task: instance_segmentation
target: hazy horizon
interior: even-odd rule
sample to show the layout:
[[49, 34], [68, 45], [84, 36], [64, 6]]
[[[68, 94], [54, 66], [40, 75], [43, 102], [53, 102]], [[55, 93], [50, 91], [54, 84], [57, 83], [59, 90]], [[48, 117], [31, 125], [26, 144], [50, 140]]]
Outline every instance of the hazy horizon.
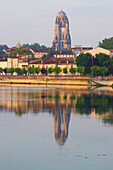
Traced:
[[98, 0], [100, 1], [94, 0], [84, 0], [86, 1], [80, 0], [24, 0], [20, 0], [15, 2], [15, 0], [1, 0], [0, 3], [0, 40], [0, 44], [5, 44], [11, 47], [15, 46], [19, 41], [21, 44], [26, 43], [30, 43], [28, 44], [37, 43], [50, 47], [52, 43], [54, 37], [54, 33], [55, 19], [62, 6], [63, 12], [64, 10], [69, 20], [70, 25], [70, 30], [72, 42], [72, 46], [77, 45], [87, 46], [91, 46], [95, 47], [98, 46], [98, 42], [103, 40], [105, 38], [113, 37], [113, 0]]

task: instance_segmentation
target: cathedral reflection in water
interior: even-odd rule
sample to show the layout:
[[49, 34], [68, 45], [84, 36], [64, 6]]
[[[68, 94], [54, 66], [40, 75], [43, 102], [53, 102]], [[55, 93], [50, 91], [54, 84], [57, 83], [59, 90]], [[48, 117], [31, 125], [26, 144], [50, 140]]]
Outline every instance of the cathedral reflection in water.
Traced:
[[54, 131], [56, 142], [61, 145], [63, 145], [65, 142], [68, 136], [69, 125], [71, 113], [71, 112], [70, 108], [69, 110], [65, 110], [65, 112], [62, 108], [61, 110], [58, 110], [53, 113], [54, 119]]
[[20, 116], [27, 113], [39, 114], [39, 113], [43, 114], [43, 113], [47, 112], [53, 116], [54, 124], [54, 133], [56, 142], [60, 145], [64, 145], [68, 137], [70, 119], [71, 115], [71, 113], [84, 115], [82, 114], [84, 114], [92, 116], [98, 118], [102, 118], [102, 122], [104, 123], [108, 123], [112, 125], [113, 125], [113, 92], [111, 91], [105, 94], [105, 95], [98, 93], [100, 94], [91, 93], [91, 94], [87, 91], [83, 91], [81, 92], [77, 90], [78, 91], [73, 92], [73, 90], [65, 91], [67, 90], [60, 90], [56, 89], [52, 90], [37, 90], [33, 88], [29, 89], [25, 88], [0, 88], [0, 109], [2, 112], [6, 112], [6, 111], [15, 113], [15, 115]]

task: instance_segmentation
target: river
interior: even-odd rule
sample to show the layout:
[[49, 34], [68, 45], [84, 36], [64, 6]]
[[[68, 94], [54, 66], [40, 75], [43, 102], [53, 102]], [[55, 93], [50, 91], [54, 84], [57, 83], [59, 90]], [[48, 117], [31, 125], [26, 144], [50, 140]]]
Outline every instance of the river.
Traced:
[[70, 170], [100, 170], [113, 169], [113, 99], [113, 88], [105, 88], [85, 90], [72, 89], [68, 90], [55, 89], [43, 88], [21, 87], [0, 87], [0, 170]]

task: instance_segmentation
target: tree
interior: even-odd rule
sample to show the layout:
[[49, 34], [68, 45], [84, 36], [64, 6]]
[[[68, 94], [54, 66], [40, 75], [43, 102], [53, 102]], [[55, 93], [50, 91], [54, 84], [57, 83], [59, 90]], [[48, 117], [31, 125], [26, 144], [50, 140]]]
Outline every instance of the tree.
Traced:
[[76, 68], [71, 67], [69, 70], [70, 73], [73, 74], [76, 72]]
[[14, 73], [15, 69], [13, 68], [8, 68], [7, 71], [7, 73], [11, 73], [11, 75]]
[[34, 74], [34, 67], [29, 67], [28, 69], [28, 73], [33, 74]]
[[47, 70], [43, 67], [41, 70], [42, 75], [43, 74], [47, 74]]
[[105, 67], [100, 67], [100, 72], [103, 76], [108, 72], [108, 68], [104, 66]]
[[25, 67], [22, 69], [22, 74], [25, 74], [26, 76], [27, 72], [27, 71]]
[[22, 75], [22, 70], [19, 68], [15, 68], [14, 70], [18, 75]]
[[99, 42], [99, 47], [101, 47], [107, 49], [113, 49], [113, 37], [107, 39], [106, 37], [104, 40], [101, 41], [103, 42]]
[[55, 73], [58, 74], [63, 70], [59, 67], [55, 67], [54, 70]]
[[84, 66], [80, 66], [77, 68], [77, 72], [81, 74], [83, 74], [85, 70], [85, 67]]
[[30, 44], [30, 46], [27, 42], [27, 44], [23, 44], [23, 48], [34, 49], [39, 48], [43, 48], [41, 49], [48, 48], [44, 45], [41, 45], [37, 43]]
[[86, 67], [88, 65], [92, 58], [92, 55], [89, 53], [87, 53], [85, 54], [82, 53], [77, 57], [75, 63], [76, 61], [77, 66], [85, 66]]
[[10, 52], [9, 55], [10, 57], [17, 56], [17, 54], [22, 55], [26, 55], [27, 51], [27, 50], [22, 48], [21, 46], [20, 48], [16, 48], [15, 50]]
[[54, 51], [49, 50], [47, 55], [47, 59], [48, 58], [54, 57], [53, 52]]
[[92, 68], [91, 66], [91, 71], [93, 74], [94, 75], [98, 75], [100, 71], [100, 67], [98, 66], [93, 66]]
[[35, 67], [37, 68], [34, 68], [34, 71], [37, 75], [40, 71], [40, 68], [39, 67]]
[[63, 67], [63, 73], [66, 74], [68, 73], [66, 66], [64, 69]]
[[7, 68], [3, 69], [3, 71], [6, 75], [7, 71]]
[[104, 66], [108, 67], [113, 65], [113, 58], [112, 58], [108, 60], [103, 63]]
[[50, 75], [53, 71], [54, 72], [53, 68], [51, 67], [50, 66], [47, 70], [47, 71]]
[[96, 54], [96, 58], [98, 59], [99, 63], [100, 66], [104, 66], [104, 63], [110, 59], [110, 56], [103, 53], [98, 53], [100, 54]]
[[113, 75], [113, 65], [112, 65], [108, 67], [108, 73], [112, 75]]
[[0, 66], [0, 73], [3, 73], [3, 70]]

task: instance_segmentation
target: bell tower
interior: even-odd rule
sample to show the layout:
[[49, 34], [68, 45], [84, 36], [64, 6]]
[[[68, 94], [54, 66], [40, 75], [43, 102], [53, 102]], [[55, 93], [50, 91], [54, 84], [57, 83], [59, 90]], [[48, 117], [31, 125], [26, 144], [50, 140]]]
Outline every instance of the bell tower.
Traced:
[[61, 50], [71, 48], [71, 39], [69, 29], [69, 22], [67, 17], [64, 11], [61, 10], [57, 15], [55, 23], [54, 38], [53, 42], [52, 43], [52, 47], [56, 50]]

